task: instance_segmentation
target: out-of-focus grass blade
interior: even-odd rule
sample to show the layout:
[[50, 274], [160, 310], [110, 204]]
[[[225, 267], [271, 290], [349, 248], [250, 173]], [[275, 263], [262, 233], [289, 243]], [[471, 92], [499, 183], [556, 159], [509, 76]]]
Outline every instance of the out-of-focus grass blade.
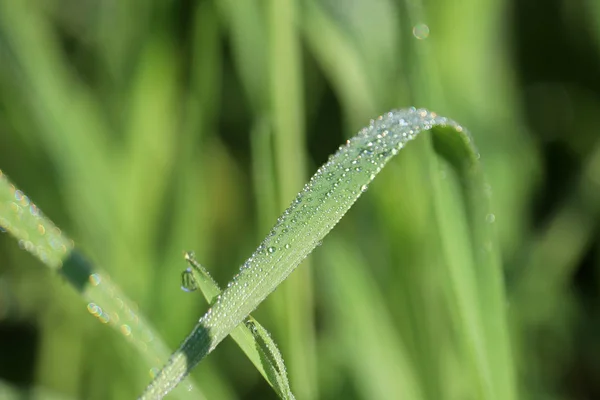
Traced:
[[[502, 281], [494, 239], [484, 218], [488, 210], [488, 200], [484, 193], [484, 181], [477, 154], [472, 146], [470, 137], [461, 126], [450, 120], [425, 110], [412, 108], [387, 113], [375, 120], [339, 149], [314, 175], [279, 219], [267, 237], [241, 268], [240, 272], [222, 293], [210, 310], [201, 318], [198, 324], [143, 394], [144, 399], [160, 398], [172, 390], [189, 371], [208, 354], [272, 292], [321, 241], [367, 188], [369, 184], [391, 158], [421, 131], [432, 130], [435, 146], [458, 170], [463, 180], [471, 226], [471, 240], [476, 251], [477, 281], [485, 281], [487, 293], [478, 293], [474, 300], [483, 302], [481, 309], [495, 314], [483, 320], [491, 326], [474, 326], [475, 337], [466, 338], [465, 342], [476, 360], [480, 359], [484, 373], [478, 385], [499, 388], [501, 384], [508, 384], [503, 392], [509, 393], [513, 390], [511, 381], [503, 376], [493, 376], [494, 382], [485, 381], [485, 371], [491, 369], [489, 362], [501, 363], [496, 368], [511, 372], [510, 351], [507, 339]], [[477, 335], [482, 335], [486, 339], [483, 345]]]
[[345, 36], [343, 30], [331, 20], [331, 18], [317, 1], [309, 0], [305, 2], [306, 17], [302, 20], [304, 33], [308, 45], [336, 90], [345, 109], [351, 111], [349, 115], [352, 125], [377, 112], [377, 104], [374, 91], [367, 79], [366, 67], [358, 51]]
[[[138, 350], [149, 365], [153, 367], [160, 364], [167, 357], [169, 350], [154, 329], [138, 311], [136, 306], [111, 282], [107, 274], [93, 266], [74, 247], [74, 243], [56, 227], [26, 195], [9, 182], [0, 169], [0, 231], [7, 231], [17, 239], [21, 247], [32, 254], [50, 268], [61, 273], [65, 278], [81, 295], [87, 304], [87, 310], [102, 323], [110, 326], [114, 329]], [[188, 384], [190, 390], [180, 389], [176, 394], [182, 398], [205, 398], [195, 386]]]
[[120, 156], [115, 164], [120, 165], [118, 179], [114, 179], [113, 185], [117, 190], [120, 199], [119, 206], [115, 208], [116, 218], [119, 224], [120, 239], [113, 242], [114, 260], [109, 261], [111, 265], [126, 265], [137, 264], [135, 269], [122, 269], [112, 272], [120, 283], [128, 289], [128, 294], [143, 304], [147, 304], [150, 297], [154, 272], [157, 261], [155, 253], [158, 232], [153, 228], [159, 225], [163, 214], [162, 209], [174, 167], [179, 155], [176, 150], [178, 125], [182, 104], [178, 101], [182, 97], [177, 86], [177, 64], [170, 43], [158, 34], [147, 41], [132, 82], [123, 144], [119, 150]]
[[[244, 322], [236, 327], [231, 333], [232, 337], [280, 397], [284, 399], [294, 399], [289, 383], [283, 357], [268, 331], [250, 315]], [[191, 266], [182, 273], [182, 288], [188, 291], [193, 291], [199, 288], [207, 301], [211, 305], [222, 291], [205, 268], [195, 260], [193, 253], [186, 253], [185, 258]]]
[[111, 149], [107, 141], [109, 130], [102, 117], [100, 109], [90, 93], [76, 77], [61, 51], [58, 41], [48, 22], [33, 3], [0, 0], [0, 32], [21, 73], [17, 79], [27, 94], [27, 98], [31, 106], [31, 113], [39, 128], [40, 139], [48, 150], [66, 184], [69, 193], [74, 194], [66, 199], [81, 230], [101, 244], [115, 227], [110, 223], [114, 202], [109, 189], [113, 170], [109, 158]]
[[595, 33], [596, 42], [600, 49], [600, 3], [594, 0], [587, 0], [586, 2], [590, 17]]
[[[490, 189], [485, 180], [479, 161], [479, 154], [470, 143], [469, 136], [453, 135], [446, 130], [438, 131], [434, 128], [433, 143], [434, 147], [458, 173], [459, 181], [465, 206], [463, 215], [467, 217], [466, 235], [460, 235], [461, 221], [457, 218], [460, 213], [448, 212], [446, 201], [453, 201], [449, 179], [433, 179], [433, 196], [444, 257], [450, 274], [452, 296], [456, 302], [461, 338], [474, 366], [481, 398], [500, 399], [512, 399], [516, 397], [512, 356], [508, 335], [506, 311], [507, 307], [500, 256], [493, 223], [495, 217], [490, 210]], [[466, 249], [472, 249], [472, 267], [468, 267], [469, 257], [465, 257]], [[438, 161], [432, 158], [432, 169], [439, 172]]]
[[[284, 209], [294, 197], [306, 179], [306, 155], [304, 94], [302, 53], [300, 44], [299, 19], [299, 5], [297, 0], [269, 0], [267, 8], [269, 31], [269, 67], [270, 109], [272, 121], [278, 196], [278, 211]], [[289, 357], [290, 376], [294, 381], [297, 394], [302, 399], [310, 400], [318, 398], [318, 379], [316, 343], [312, 270], [309, 264], [304, 269], [287, 281], [273, 299], [279, 307], [274, 307], [276, 314], [276, 320], [281, 322], [283, 340], [282, 344]]]
[[12, 386], [5, 382], [0, 380], [0, 399], [7, 400], [21, 400], [25, 399], [32, 400], [71, 400], [71, 397], [46, 390], [37, 387], [33, 388], [20, 388]]
[[216, 4], [228, 24], [230, 33], [233, 53], [241, 80], [255, 110], [259, 112], [263, 111], [267, 108], [268, 100], [268, 92], [264, 90], [268, 85], [268, 67], [266, 49], [267, 37], [266, 26], [266, 19], [258, 1], [217, 0]]
[[[588, 159], [577, 184], [565, 200], [563, 204], [538, 236], [531, 243], [527, 243], [522, 257], [525, 268], [510, 280], [509, 293], [511, 304], [514, 310], [511, 316], [517, 324], [518, 332], [517, 341], [522, 367], [530, 374], [539, 374], [538, 369], [531, 369], [532, 362], [526, 349], [530, 346], [533, 334], [541, 326], [555, 326], [563, 324], [560, 314], [568, 314], [567, 299], [573, 296], [569, 283], [573, 277], [576, 267], [592, 244], [600, 210], [600, 145], [597, 144]], [[537, 380], [549, 378], [537, 376]]]
[[[409, 78], [412, 94], [418, 97], [411, 102], [423, 103], [461, 121], [477, 134], [478, 147], [485, 161], [487, 178], [494, 188], [494, 210], [499, 222], [497, 228], [503, 252], [510, 254], [520, 246], [528, 229], [526, 217], [532, 192], [540, 169], [539, 159], [519, 110], [519, 91], [514, 75], [514, 66], [509, 63], [511, 49], [513, 45], [505, 31], [504, 11], [510, 2], [503, 0], [466, 0], [458, 2], [453, 0], [428, 1], [418, 0], [405, 0], [405, 5], [409, 11], [407, 25], [404, 30], [411, 49], [403, 58], [413, 73]], [[413, 27], [427, 27], [429, 34], [426, 38], [417, 39], [413, 34]], [[457, 26], [455, 22], [458, 16], [466, 23]]]
[[[205, 189], [209, 184], [210, 171], [204, 166], [211, 163], [202, 156], [202, 145], [212, 139], [214, 124], [220, 103], [221, 90], [222, 58], [220, 47], [219, 23], [214, 3], [208, 2], [197, 4], [194, 15], [195, 27], [193, 35], [193, 58], [190, 81], [186, 98], [183, 102], [182, 122], [177, 140], [178, 147], [176, 161], [170, 182], [169, 201], [172, 211], [169, 228], [162, 231], [160, 240], [165, 244], [165, 250], [158, 255], [160, 266], [155, 272], [154, 306], [156, 311], [155, 317], [163, 321], [169, 337], [180, 337], [189, 331], [189, 324], [183, 316], [197, 313], [197, 302], [192, 299], [179, 296], [180, 292], [176, 286], [162, 284], [173, 276], [175, 270], [165, 267], [180, 256], [182, 249], [195, 248], [202, 255], [213, 241], [213, 230], [210, 224], [193, 223], [189, 221], [207, 221], [210, 212], [209, 197]], [[179, 313], [172, 313], [173, 308], [177, 308]]]
[[258, 216], [258, 231], [262, 233], [268, 230], [272, 221], [277, 215], [277, 207], [272, 144], [272, 129], [266, 119], [258, 120], [253, 128], [251, 134], [252, 168]]
[[[546, 303], [551, 299], [559, 301], [561, 297], [556, 293], [551, 293], [563, 289], [573, 273], [573, 269], [584, 253], [585, 248], [590, 245], [600, 211], [600, 146], [598, 144], [587, 161], [580, 178], [575, 187], [560, 209], [545, 228], [542, 233], [530, 246], [530, 252], [527, 256], [527, 266], [518, 277], [514, 279], [515, 285], [513, 294], [516, 301], [521, 301], [520, 297], [528, 293], [527, 302], [532, 301]], [[531, 305], [538, 312], [546, 308], [541, 304]], [[550, 313], [546, 316], [551, 317], [551, 308], [547, 308]]]
[[344, 245], [340, 239], [328, 238], [323, 250], [325, 261], [322, 277], [327, 279], [327, 285], [331, 287], [330, 304], [339, 320], [328, 322], [340, 326], [338, 331], [344, 344], [344, 353], [346, 361], [341, 363], [350, 369], [357, 388], [365, 399], [398, 398], [416, 400], [424, 398], [416, 369], [405, 346], [394, 327], [394, 323], [385, 307], [385, 300], [369, 272], [362, 267], [368, 264], [354, 247]]

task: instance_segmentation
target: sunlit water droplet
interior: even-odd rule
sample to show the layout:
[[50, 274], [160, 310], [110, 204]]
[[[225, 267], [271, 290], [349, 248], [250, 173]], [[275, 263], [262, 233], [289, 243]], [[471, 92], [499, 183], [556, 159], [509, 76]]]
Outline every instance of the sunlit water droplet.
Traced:
[[121, 332], [124, 336], [127, 336], [131, 335], [131, 331], [132, 331], [130, 326], [126, 324], [123, 324], [120, 328]]
[[160, 369], [158, 367], [154, 367], [149, 370], [149, 374], [151, 378], [155, 378], [158, 373], [159, 373]]
[[181, 289], [186, 292], [192, 292], [197, 290], [198, 289], [195, 278], [194, 277], [191, 268], [188, 268], [182, 272], [181, 277]]
[[427, 24], [419, 23], [413, 27], [413, 33], [414, 37], [420, 40], [427, 39], [430, 33], [430, 30]]
[[93, 286], [97, 286], [101, 283], [101, 279], [100, 275], [95, 273], [95, 274], [90, 275], [89, 278], [90, 284]]

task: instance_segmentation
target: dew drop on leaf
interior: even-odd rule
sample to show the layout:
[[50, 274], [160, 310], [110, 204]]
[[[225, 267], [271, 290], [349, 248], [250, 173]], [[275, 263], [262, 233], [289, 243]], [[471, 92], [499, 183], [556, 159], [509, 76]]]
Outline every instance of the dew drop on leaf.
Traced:
[[413, 36], [418, 39], [421, 40], [426, 39], [429, 35], [430, 31], [428, 26], [426, 24], [420, 23], [413, 27]]
[[186, 292], [192, 292], [197, 290], [198, 288], [197, 284], [192, 272], [191, 268], [188, 268], [182, 272], [181, 279], [181, 289]]

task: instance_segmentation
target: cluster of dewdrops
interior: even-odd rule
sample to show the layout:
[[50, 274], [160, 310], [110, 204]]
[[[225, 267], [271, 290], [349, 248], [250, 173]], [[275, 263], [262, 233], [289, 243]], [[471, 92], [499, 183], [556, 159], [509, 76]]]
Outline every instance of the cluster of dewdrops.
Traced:
[[[134, 344], [141, 352], [147, 352], [149, 346], [152, 346], [154, 341], [154, 335], [147, 326], [146, 322], [141, 320], [138, 310], [137, 304], [127, 302], [121, 292], [111, 281], [108, 275], [98, 273], [94, 273], [89, 276], [89, 285], [85, 296], [96, 301], [87, 303], [87, 309], [90, 314], [95, 317], [102, 323], [113, 326], [128, 340]], [[156, 366], [149, 371], [152, 378], [157, 372]], [[152, 361], [160, 364], [160, 359], [156, 358]], [[104, 309], [99, 303], [105, 305]]]
[[[64, 261], [74, 248], [74, 242], [61, 232], [23, 192], [10, 183], [6, 175], [0, 169], [0, 232], [8, 232], [17, 238], [20, 247], [34, 255], [47, 265], [57, 269], [61, 267]], [[86, 290], [86, 296], [96, 300], [87, 304], [87, 311], [104, 324], [114, 325], [124, 337], [131, 341], [142, 351], [146, 351], [155, 338], [152, 332], [147, 329], [141, 329], [140, 319], [135, 305], [131, 305], [124, 302], [124, 298], [106, 275], [94, 273], [89, 276], [89, 285]], [[97, 303], [108, 305], [111, 313]], [[161, 361], [156, 359], [156, 364]]]
[[59, 228], [46, 218], [38, 207], [21, 191], [9, 182], [5, 174], [0, 169], [0, 231], [7, 231], [17, 238], [20, 247], [34, 255], [47, 265], [53, 268], [58, 268], [62, 266], [62, 261], [74, 246], [73, 241], [65, 237]]
[[[434, 126], [451, 126], [458, 131], [462, 131], [462, 127], [450, 120], [424, 109], [409, 108], [405, 110], [391, 111], [370, 122], [369, 126], [364, 128], [354, 137], [350, 139], [318, 170], [279, 219], [267, 237], [242, 267], [212, 308], [201, 319], [202, 324], [213, 327], [218, 324], [223, 326], [236, 325], [243, 316], [227, 310], [238, 310], [252, 293], [264, 283], [274, 287], [287, 276], [299, 262], [308, 255], [308, 251], [295, 252], [294, 243], [300, 239], [303, 243], [303, 248], [314, 248], [305, 244], [311, 241], [318, 245], [323, 237], [341, 218], [350, 207], [367, 189], [369, 184], [391, 158], [421, 131], [430, 129]], [[278, 279], [265, 279], [278, 265], [285, 265], [286, 271], [277, 271]], [[281, 261], [294, 259], [295, 263], [286, 265]]]

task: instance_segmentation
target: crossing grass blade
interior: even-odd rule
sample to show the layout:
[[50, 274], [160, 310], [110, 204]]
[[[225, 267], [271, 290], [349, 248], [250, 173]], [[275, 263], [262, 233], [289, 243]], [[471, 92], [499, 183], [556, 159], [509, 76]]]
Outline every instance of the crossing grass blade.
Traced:
[[[232, 337], [271, 386], [282, 399], [291, 399], [295, 398], [290, 388], [285, 365], [279, 349], [266, 329], [250, 315], [244, 322], [236, 327], [231, 333]], [[190, 267], [182, 273], [182, 288], [187, 291], [194, 291], [199, 288], [210, 305], [222, 291], [206, 269], [196, 261], [193, 253], [189, 252], [184, 255]]]
[[[469, 221], [470, 240], [474, 248], [472, 276], [477, 283], [483, 283], [480, 290], [473, 281], [462, 285], [470, 290], [470, 295], [461, 299], [463, 318], [467, 317], [464, 344], [472, 356], [473, 366], [478, 372], [477, 383], [484, 398], [492, 398], [493, 389], [503, 388], [503, 393], [513, 393], [512, 370], [505, 318], [503, 284], [492, 227], [485, 223], [489, 209], [479, 157], [466, 130], [453, 121], [423, 109], [410, 108], [390, 112], [373, 121], [337, 151], [314, 175], [279, 219], [271, 231], [207, 312], [142, 395], [142, 399], [161, 398], [171, 390], [272, 292], [323, 239], [367, 188], [369, 184], [393, 156], [422, 131], [431, 131], [434, 147], [456, 170], [460, 177]], [[443, 236], [448, 237], [452, 221], [440, 215]], [[452, 255], [452, 243], [447, 241], [444, 245], [447, 253]], [[436, 209], [443, 210], [439, 203]]]

